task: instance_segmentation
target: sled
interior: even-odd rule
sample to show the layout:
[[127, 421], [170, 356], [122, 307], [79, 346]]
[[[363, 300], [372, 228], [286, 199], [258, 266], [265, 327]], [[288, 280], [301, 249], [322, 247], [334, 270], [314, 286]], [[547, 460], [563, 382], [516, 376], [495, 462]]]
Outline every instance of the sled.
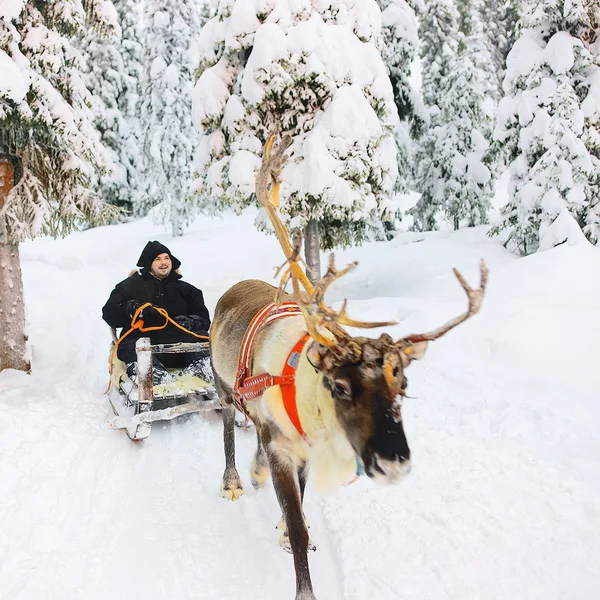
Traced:
[[[124, 430], [132, 441], [141, 441], [150, 435], [152, 422], [171, 420], [186, 414], [210, 411], [220, 408], [220, 402], [214, 387], [196, 375], [176, 375], [178, 369], [168, 371], [175, 375], [174, 381], [153, 386], [152, 371], [152, 354], [203, 352], [208, 351], [209, 342], [164, 344], [151, 345], [149, 338], [140, 338], [136, 343], [138, 382], [133, 381], [127, 376], [124, 363], [114, 355], [109, 404], [113, 414], [109, 421], [111, 427]], [[113, 329], [113, 338], [116, 343], [116, 333]]]

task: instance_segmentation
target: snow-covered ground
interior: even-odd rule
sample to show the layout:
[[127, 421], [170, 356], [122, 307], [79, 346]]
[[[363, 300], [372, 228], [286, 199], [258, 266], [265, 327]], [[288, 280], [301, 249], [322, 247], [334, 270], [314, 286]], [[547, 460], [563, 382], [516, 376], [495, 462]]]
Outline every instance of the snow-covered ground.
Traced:
[[[335, 285], [328, 300], [350, 299], [349, 312], [359, 318], [401, 321], [389, 330], [394, 336], [433, 328], [465, 309], [466, 299], [450, 270], [455, 265], [475, 285], [480, 256], [490, 267], [490, 283], [482, 313], [431, 346], [423, 360], [410, 367], [404, 419], [413, 458], [413, 472], [396, 487], [381, 487], [364, 478], [326, 498], [307, 493], [306, 510], [318, 551], [310, 557], [315, 590], [319, 600], [595, 600], [600, 594], [600, 410], [598, 387], [600, 328], [600, 252], [588, 245], [564, 246], [519, 260], [479, 228], [453, 233], [401, 234], [389, 243], [374, 243], [337, 254], [338, 265], [357, 259], [360, 267]], [[60, 242], [44, 238], [21, 246], [34, 374], [0, 373], [0, 599], [5, 600], [188, 600], [291, 600], [294, 595], [293, 561], [278, 546], [279, 509], [272, 489], [254, 492], [248, 471], [255, 440], [252, 433], [237, 430], [238, 464], [248, 495], [234, 504], [218, 497], [224, 463], [219, 418], [214, 414], [156, 426], [147, 442], [136, 445], [106, 425], [107, 358], [110, 335], [99, 313], [114, 284], [128, 275], [146, 241], [159, 238], [182, 261], [184, 278], [203, 289], [211, 313], [220, 294], [238, 279], [256, 277], [270, 279], [282, 256], [274, 239], [255, 232], [251, 213], [219, 220], [199, 218], [183, 238], [173, 240], [149, 219], [75, 234]]]

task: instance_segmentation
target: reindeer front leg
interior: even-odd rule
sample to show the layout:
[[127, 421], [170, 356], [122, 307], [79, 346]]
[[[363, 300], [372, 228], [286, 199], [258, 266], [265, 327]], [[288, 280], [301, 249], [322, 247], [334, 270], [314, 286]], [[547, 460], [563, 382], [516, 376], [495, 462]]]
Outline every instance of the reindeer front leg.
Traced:
[[222, 410], [224, 447], [226, 464], [221, 486], [221, 495], [230, 500], [236, 500], [240, 497], [245, 494], [235, 463], [235, 408], [233, 404], [222, 402]]
[[296, 600], [317, 600], [313, 592], [308, 563], [309, 532], [303, 514], [301, 496], [296, 465], [287, 457], [280, 455], [270, 444], [266, 446], [274, 488], [285, 520], [294, 561], [296, 577]]
[[[281, 547], [288, 553], [292, 553], [287, 525], [283, 514], [277, 527], [282, 531], [279, 542]], [[308, 475], [308, 470], [306, 464], [302, 464], [297, 470], [298, 481], [299, 485], [301, 506], [303, 505], [304, 493]], [[312, 539], [309, 534], [309, 539], [308, 550], [312, 551], [316, 551], [316, 547]], [[303, 516], [306, 527], [310, 530], [310, 527], [303, 512]]]
[[260, 434], [260, 428], [257, 424], [256, 428], [257, 440], [257, 447], [251, 468], [251, 478], [253, 487], [256, 489], [262, 488], [268, 479], [269, 475], [269, 465], [268, 460]]

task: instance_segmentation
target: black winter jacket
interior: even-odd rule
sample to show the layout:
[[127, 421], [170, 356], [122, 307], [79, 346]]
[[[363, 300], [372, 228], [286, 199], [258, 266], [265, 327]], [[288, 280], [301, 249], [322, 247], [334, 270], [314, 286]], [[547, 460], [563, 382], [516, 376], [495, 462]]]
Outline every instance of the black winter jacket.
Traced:
[[[203, 332], [208, 332], [210, 325], [209, 313], [205, 305], [202, 292], [192, 285], [181, 280], [181, 275], [173, 271], [166, 279], [159, 280], [143, 269], [142, 274], [136, 273], [116, 285], [103, 309], [103, 318], [111, 327], [129, 329], [131, 322], [131, 317], [127, 313], [126, 303], [132, 299], [142, 303], [149, 302], [156, 306], [166, 309], [170, 317], [196, 315], [201, 318]], [[152, 344], [183, 342], [196, 342], [201, 340], [185, 333], [170, 323], [163, 329], [145, 333], [135, 330], [126, 338], [127, 342], [135, 342], [139, 337], [150, 336]], [[160, 324], [164, 323], [164, 318], [159, 316]]]

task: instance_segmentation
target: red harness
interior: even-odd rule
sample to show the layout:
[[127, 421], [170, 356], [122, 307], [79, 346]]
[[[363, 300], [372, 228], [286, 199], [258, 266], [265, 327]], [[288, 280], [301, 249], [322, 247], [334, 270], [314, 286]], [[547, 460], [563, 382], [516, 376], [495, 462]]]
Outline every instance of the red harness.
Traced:
[[247, 401], [261, 396], [267, 388], [280, 385], [285, 410], [297, 430], [306, 441], [307, 437], [302, 428], [298, 413], [296, 399], [295, 372], [303, 349], [309, 338], [308, 333], [297, 341], [288, 356], [280, 376], [273, 376], [267, 373], [250, 377], [253, 348], [256, 336], [261, 328], [280, 318], [303, 315], [296, 303], [288, 302], [279, 305], [272, 303], [265, 306], [253, 319], [244, 334], [238, 360], [238, 370], [233, 390], [233, 398], [236, 406], [243, 414], [248, 414], [245, 405]]

